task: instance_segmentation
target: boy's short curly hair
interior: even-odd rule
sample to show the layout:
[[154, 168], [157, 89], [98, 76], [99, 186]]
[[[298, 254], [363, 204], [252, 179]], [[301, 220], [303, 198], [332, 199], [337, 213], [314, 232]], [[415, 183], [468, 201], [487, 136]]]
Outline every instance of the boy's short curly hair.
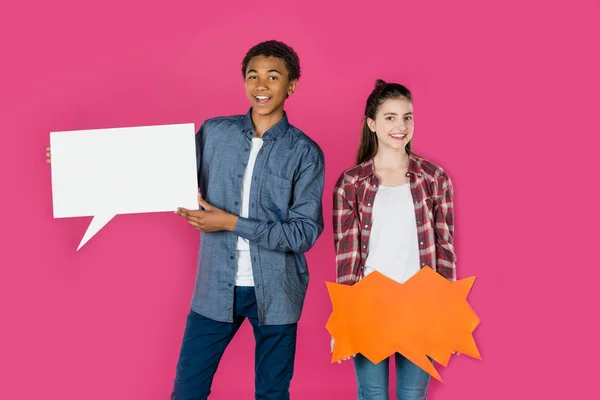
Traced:
[[255, 56], [276, 57], [282, 59], [289, 73], [289, 81], [299, 79], [301, 74], [299, 57], [295, 51], [289, 46], [282, 42], [274, 40], [268, 40], [260, 43], [252, 47], [247, 53], [242, 62], [242, 73], [245, 78], [248, 62]]

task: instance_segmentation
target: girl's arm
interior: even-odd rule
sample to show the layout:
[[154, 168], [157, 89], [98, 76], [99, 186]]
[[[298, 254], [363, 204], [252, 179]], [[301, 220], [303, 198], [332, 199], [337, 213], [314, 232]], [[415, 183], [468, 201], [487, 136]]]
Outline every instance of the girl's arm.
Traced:
[[454, 221], [453, 198], [453, 185], [448, 175], [443, 172], [438, 181], [438, 190], [440, 191], [439, 200], [436, 205], [434, 213], [436, 251], [436, 271], [450, 281], [456, 281], [456, 256], [454, 246]]
[[360, 264], [360, 229], [355, 208], [348, 199], [348, 190], [353, 187], [344, 180], [344, 176], [342, 173], [335, 186], [333, 196], [333, 230], [336, 264], [336, 282], [343, 284], [352, 284], [357, 281]]

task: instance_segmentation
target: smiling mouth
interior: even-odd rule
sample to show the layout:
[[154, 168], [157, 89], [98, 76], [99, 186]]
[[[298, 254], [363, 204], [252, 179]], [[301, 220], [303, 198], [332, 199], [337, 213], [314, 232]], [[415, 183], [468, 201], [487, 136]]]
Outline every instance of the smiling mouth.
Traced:
[[263, 105], [267, 103], [270, 99], [270, 97], [266, 96], [258, 95], [260, 96], [254, 96], [256, 100], [258, 105]]
[[396, 134], [391, 134], [390, 136], [395, 139], [400, 140], [404, 140], [406, 138], [407, 134], [402, 133], [398, 133]]

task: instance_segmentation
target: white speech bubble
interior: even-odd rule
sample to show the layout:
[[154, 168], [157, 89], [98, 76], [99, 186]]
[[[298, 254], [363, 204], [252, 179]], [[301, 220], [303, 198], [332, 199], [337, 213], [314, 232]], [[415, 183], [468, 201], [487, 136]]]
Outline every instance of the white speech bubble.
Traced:
[[55, 218], [62, 218], [90, 216], [94, 217], [79, 245], [77, 251], [117, 214], [126, 214], [174, 211], [178, 207], [198, 210], [197, 193], [198, 195], [194, 124], [165, 125], [56, 132], [50, 132], [53, 213]]

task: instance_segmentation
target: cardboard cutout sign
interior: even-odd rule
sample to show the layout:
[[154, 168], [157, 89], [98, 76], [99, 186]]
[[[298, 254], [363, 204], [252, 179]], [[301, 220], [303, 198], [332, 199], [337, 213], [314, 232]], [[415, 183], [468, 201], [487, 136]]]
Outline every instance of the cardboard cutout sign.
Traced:
[[94, 216], [77, 249], [77, 251], [118, 214], [127, 214], [161, 212], [174, 212], [178, 206], [198, 210], [198, 190], [194, 123], [56, 132], [50, 132], [53, 210], [54, 218], [86, 217]]
[[452, 283], [426, 266], [402, 285], [375, 270], [353, 286], [327, 282], [329, 292], [333, 307], [333, 311], [326, 326], [335, 341], [332, 362], [360, 353], [375, 364], [398, 352], [437, 379], [443, 381], [427, 356], [446, 367], [453, 351], [479, 359], [481, 358], [472, 334], [481, 321], [466, 299], [475, 281], [475, 277], [466, 278]]

